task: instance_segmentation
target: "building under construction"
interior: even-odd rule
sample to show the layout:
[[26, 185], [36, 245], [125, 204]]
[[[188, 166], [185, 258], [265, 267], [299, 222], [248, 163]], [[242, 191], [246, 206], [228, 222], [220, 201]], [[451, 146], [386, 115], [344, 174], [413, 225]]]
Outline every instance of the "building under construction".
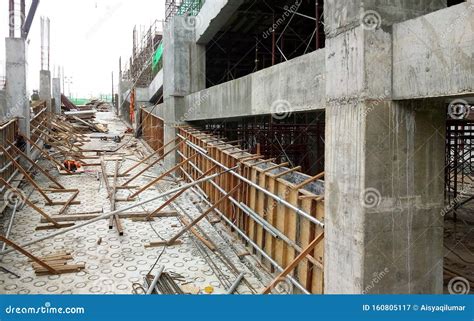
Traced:
[[[445, 0], [395, 1], [293, 0], [166, 0], [164, 21], [157, 21], [144, 29], [134, 28], [131, 57], [119, 57], [118, 93], [112, 105], [97, 100], [78, 107], [61, 94], [61, 81], [49, 72], [49, 55], [46, 50], [38, 98], [30, 101], [25, 85], [26, 73], [25, 41], [37, 2], [6, 41], [6, 80], [0, 103], [2, 110], [0, 161], [3, 202], [0, 260], [0, 293], [233, 294], [427, 294], [467, 292], [474, 287], [474, 158], [472, 137], [474, 124], [474, 0]], [[42, 19], [45, 47], [49, 45], [49, 23]]]

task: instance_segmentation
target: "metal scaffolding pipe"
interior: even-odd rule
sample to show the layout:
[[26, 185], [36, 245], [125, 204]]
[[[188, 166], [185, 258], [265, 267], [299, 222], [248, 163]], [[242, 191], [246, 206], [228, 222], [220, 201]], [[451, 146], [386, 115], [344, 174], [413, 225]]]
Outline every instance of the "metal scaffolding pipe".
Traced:
[[[149, 203], [180, 191], [187, 188], [192, 187], [199, 184], [213, 179], [227, 172], [228, 171], [224, 171], [206, 177], [186, 185], [176, 188], [170, 190], [155, 197], [140, 202], [121, 209], [106, 213], [93, 219], [89, 220], [77, 225], [57, 231], [57, 232], [39, 238], [19, 245], [23, 248], [42, 241], [77, 229], [88, 225], [103, 219], [107, 219], [114, 215], [119, 214], [126, 211]], [[7, 254], [14, 251], [14, 248], [9, 250], [3, 251], [0, 252], [0, 256]]]
[[[200, 154], [215, 164], [219, 166], [223, 169], [228, 171], [233, 175], [260, 191], [269, 196], [275, 200], [280, 204], [282, 204], [296, 212], [299, 215], [307, 219], [313, 223], [318, 225], [324, 228], [324, 224], [315, 218], [311, 216], [297, 207], [278, 196], [270, 192], [264, 188], [253, 182], [249, 180], [245, 177], [230, 169], [216, 160], [201, 151], [202, 148], [196, 149], [194, 144], [186, 142], [186, 144], [196, 150]], [[179, 134], [177, 135], [184, 140], [186, 138]]]
[[[16, 213], [18, 205], [18, 199], [16, 199], [14, 207], [9, 223], [7, 230], [5, 234], [5, 238], [9, 238], [9, 237], [12, 227], [15, 215], [16, 215]], [[2, 251], [4, 251], [6, 249], [6, 245], [7, 245], [4, 241], [1, 250]], [[1, 254], [0, 256], [1, 258]]]
[[156, 275], [148, 288], [146, 294], [148, 295], [152, 294], [153, 291], [156, 285], [164, 270], [165, 266], [161, 266], [158, 271]]
[[[253, 241], [237, 226], [219, 210], [215, 208], [214, 212], [216, 213], [244, 239], [258, 252], [266, 259], [280, 272], [284, 271], [284, 269]], [[305, 294], [312, 294], [305, 289], [296, 279], [295, 280], [292, 276], [288, 275], [287, 278], [290, 282]], [[201, 192], [197, 190], [194, 190], [196, 194], [200, 196], [208, 205], [212, 205], [212, 203], [206, 199], [204, 195], [201, 195]], [[194, 180], [190, 177], [187, 178], [192, 182]], [[194, 185], [191, 189], [198, 186], [199, 185]]]
[[227, 294], [233, 294], [242, 280], [244, 276], [244, 274], [243, 272], [239, 274], [237, 278], [231, 286], [227, 292]]
[[[284, 234], [261, 217], [245, 204], [236, 200], [232, 196], [228, 196], [229, 200], [236, 206], [252, 218], [255, 222], [261, 226], [268, 232], [273, 236], [280, 239], [289, 245], [298, 252], [302, 252], [303, 249], [290, 239]], [[225, 195], [226, 191], [215, 182], [211, 181], [210, 183], [223, 194]], [[190, 162], [189, 163], [199, 174], [203, 174], [202, 170], [200, 170], [194, 163]], [[183, 158], [185, 156], [180, 152], [177, 153]]]

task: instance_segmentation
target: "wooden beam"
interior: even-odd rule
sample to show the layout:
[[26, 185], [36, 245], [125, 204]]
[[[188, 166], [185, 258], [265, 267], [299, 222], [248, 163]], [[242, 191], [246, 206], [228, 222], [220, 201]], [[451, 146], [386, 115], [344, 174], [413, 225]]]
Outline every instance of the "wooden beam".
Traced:
[[51, 273], [56, 274], [57, 270], [52, 267], [37, 257], [33, 255], [29, 252], [25, 250], [21, 247], [12, 241], [8, 239], [1, 235], [0, 236], [0, 241], [1, 241], [15, 249], [17, 251], [26, 256], [30, 259], [38, 264], [46, 270]]
[[284, 163], [270, 167], [262, 170], [262, 173], [266, 173], [279, 168], [284, 167], [289, 165], [289, 162], [286, 162]]
[[292, 169], [290, 169], [281, 173], [274, 175], [275, 178], [280, 178], [284, 176], [293, 172], [301, 170], [301, 168], [303, 167], [299, 166], [297, 167], [296, 167]]
[[241, 185], [242, 184], [239, 184], [235, 187], [228, 193], [216, 202], [213, 206], [208, 209], [202, 214], [191, 222], [191, 223], [187, 225], [180, 231], [167, 242], [169, 244], [173, 243], [175, 241], [205, 217], [222, 203], [235, 192], [236, 192]]
[[198, 153], [197, 153], [192, 156], [184, 160], [180, 163], [174, 166], [174, 167], [162, 174], [158, 177], [150, 182], [128, 197], [129, 200], [133, 199], [137, 196], [142, 193], [149, 188], [154, 185], [165, 177], [167, 176], [173, 172], [199, 155]]
[[323, 172], [295, 186], [296, 189], [300, 189], [305, 186], [311, 183], [324, 177], [325, 172]]
[[[186, 188], [177, 193], [170, 198], [158, 208], [147, 216], [147, 220], [150, 220], [153, 216], [154, 215], [158, 213], [165, 208], [176, 199], [188, 190], [191, 187], [187, 187], [189, 188]], [[199, 180], [205, 177], [218, 167], [216, 165], [214, 166], [202, 175], [195, 180]]]

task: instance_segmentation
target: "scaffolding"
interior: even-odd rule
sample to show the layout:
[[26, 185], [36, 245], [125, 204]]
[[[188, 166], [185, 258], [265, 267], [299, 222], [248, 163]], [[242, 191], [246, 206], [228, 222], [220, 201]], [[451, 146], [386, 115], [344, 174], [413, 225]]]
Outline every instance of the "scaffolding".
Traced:
[[457, 210], [464, 205], [474, 199], [474, 119], [466, 118], [468, 119], [450, 119], [447, 121], [446, 142], [446, 156], [445, 179], [445, 199], [447, 203], [446, 214], [452, 213], [455, 220], [457, 219]]
[[185, 16], [183, 15], [195, 16], [198, 14], [206, 0], [166, 0], [165, 22], [168, 22], [172, 17], [177, 16]]

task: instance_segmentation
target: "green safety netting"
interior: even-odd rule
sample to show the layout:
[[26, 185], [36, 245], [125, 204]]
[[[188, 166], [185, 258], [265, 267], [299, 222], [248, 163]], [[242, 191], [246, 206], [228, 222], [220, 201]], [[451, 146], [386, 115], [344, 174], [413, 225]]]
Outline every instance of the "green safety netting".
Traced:
[[163, 43], [161, 43], [158, 47], [153, 57], [152, 67], [153, 71], [156, 71], [159, 63], [160, 63], [161, 60], [163, 55]]

